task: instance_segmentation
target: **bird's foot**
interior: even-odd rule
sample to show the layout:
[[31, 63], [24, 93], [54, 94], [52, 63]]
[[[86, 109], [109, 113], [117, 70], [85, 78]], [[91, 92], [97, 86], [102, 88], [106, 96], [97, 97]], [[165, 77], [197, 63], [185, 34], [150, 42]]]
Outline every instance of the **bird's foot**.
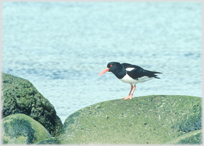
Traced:
[[127, 97], [123, 97], [124, 100], [129, 99], [131, 100], [132, 99], [132, 95], [128, 95]]

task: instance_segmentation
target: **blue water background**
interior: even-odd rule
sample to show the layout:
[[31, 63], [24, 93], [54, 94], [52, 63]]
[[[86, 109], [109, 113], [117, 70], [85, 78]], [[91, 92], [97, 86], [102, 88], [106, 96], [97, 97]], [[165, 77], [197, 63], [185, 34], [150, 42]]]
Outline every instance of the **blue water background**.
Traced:
[[201, 3], [197, 2], [3, 2], [3, 51], [2, 49], [3, 72], [24, 78], [32, 82], [39, 92], [53, 104], [59, 117], [64, 122], [67, 117], [74, 112], [84, 107], [100, 102], [109, 100], [120, 99], [128, 95], [131, 86], [120, 81], [111, 73], [107, 73], [99, 77], [96, 75], [106, 68], [107, 63], [112, 61], [125, 62], [135, 64], [149, 70], [162, 72], [164, 74], [159, 75], [161, 79], [154, 79], [147, 82], [137, 84], [137, 88], [134, 97], [150, 95], [189, 95], [201, 97], [202, 92], [201, 87], [202, 70], [201, 59]]

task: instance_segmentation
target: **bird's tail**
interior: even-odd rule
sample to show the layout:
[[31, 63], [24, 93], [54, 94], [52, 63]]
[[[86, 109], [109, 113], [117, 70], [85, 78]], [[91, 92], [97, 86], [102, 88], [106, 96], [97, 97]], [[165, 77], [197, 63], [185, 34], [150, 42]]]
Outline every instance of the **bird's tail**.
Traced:
[[160, 72], [156, 72], [152, 71], [154, 79], [155, 78], [160, 79], [156, 74], [163, 74]]

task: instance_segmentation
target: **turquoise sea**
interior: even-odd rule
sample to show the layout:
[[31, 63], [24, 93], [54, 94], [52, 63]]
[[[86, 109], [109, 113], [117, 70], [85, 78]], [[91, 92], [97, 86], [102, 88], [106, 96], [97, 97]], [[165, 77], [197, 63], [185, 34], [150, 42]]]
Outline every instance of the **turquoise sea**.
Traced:
[[29, 80], [38, 90], [43, 95], [53, 104], [59, 117], [64, 122], [67, 117], [74, 112], [82, 108], [93, 104], [99, 102], [116, 99], [120, 99], [128, 94], [131, 86], [118, 80], [112, 73], [107, 73], [99, 77], [96, 75], [106, 68], [107, 63], [113, 61], [131, 63], [142, 67], [145, 69], [164, 73], [158, 76], [162, 79], [154, 79], [147, 82], [137, 84], [137, 88], [133, 97], [152, 95], [185, 95], [202, 96], [201, 83], [202, 77], [201, 52], [201, 2], [3, 2], [3, 20], [2, 18], [3, 30], [2, 71]]

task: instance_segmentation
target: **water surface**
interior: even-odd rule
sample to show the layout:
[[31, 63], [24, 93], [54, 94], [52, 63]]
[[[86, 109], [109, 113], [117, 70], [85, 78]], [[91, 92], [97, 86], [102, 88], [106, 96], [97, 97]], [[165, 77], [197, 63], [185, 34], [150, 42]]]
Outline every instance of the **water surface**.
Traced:
[[105, 69], [108, 62], [115, 61], [136, 64], [148, 70], [163, 72], [159, 75], [161, 79], [155, 79], [142, 83], [138, 84], [134, 96], [141, 96], [162, 94], [173, 95], [189, 95], [201, 97], [201, 3], [197, 2], [83, 2], [3, 2], [3, 56], [3, 72], [18, 76], [31, 81], [38, 91], [52, 103], [63, 122], [69, 115], [78, 110], [89, 105], [99, 102], [116, 99], [120, 99], [128, 94], [131, 86], [120, 81], [111, 73], [107, 73], [99, 77], [96, 75], [100, 72]]

